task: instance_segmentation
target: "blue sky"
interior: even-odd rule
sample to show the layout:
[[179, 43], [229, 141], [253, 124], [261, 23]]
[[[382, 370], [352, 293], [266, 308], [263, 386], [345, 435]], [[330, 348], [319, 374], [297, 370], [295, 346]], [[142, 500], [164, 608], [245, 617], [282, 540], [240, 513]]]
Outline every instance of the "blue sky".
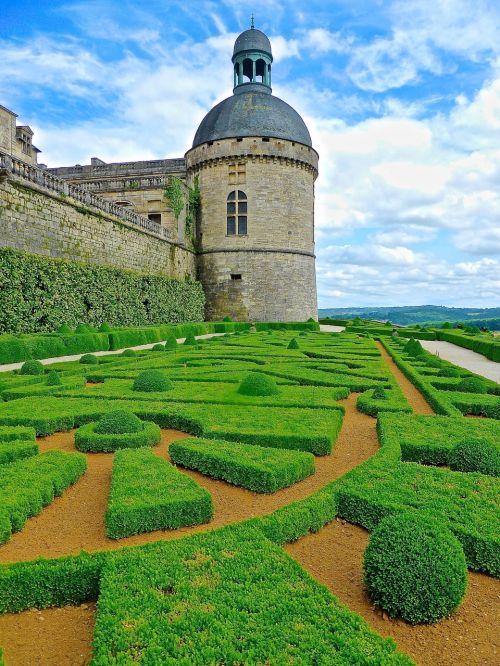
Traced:
[[119, 1], [39, 2], [2, 0], [0, 19], [0, 101], [35, 130], [35, 144], [43, 150], [40, 160], [52, 166], [89, 162], [91, 155], [109, 161], [178, 157], [185, 153], [203, 116], [216, 103], [232, 93], [231, 51], [237, 34], [248, 27], [250, 14], [255, 13], [256, 26], [266, 32], [274, 45], [273, 92], [293, 105], [307, 122], [321, 159], [316, 191], [317, 264], [319, 307], [425, 304], [492, 307], [500, 305], [500, 7], [498, 0], [279, 0]]

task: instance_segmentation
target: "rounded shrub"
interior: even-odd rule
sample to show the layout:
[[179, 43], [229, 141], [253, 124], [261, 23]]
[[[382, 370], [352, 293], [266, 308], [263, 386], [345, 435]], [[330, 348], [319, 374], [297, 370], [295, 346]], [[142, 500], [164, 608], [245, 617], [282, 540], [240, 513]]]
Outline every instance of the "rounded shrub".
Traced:
[[307, 332], [306, 331], [302, 331], [299, 333], [299, 337], [305, 337], [307, 336]]
[[296, 339], [297, 338], [292, 338], [289, 343], [287, 348], [289, 349], [293, 349], [294, 350], [299, 349], [299, 345]]
[[279, 390], [273, 377], [259, 372], [250, 372], [240, 384], [238, 391], [240, 394], [252, 396], [269, 396], [278, 394]]
[[365, 584], [375, 604], [383, 609], [392, 617], [400, 617], [412, 624], [436, 622], [450, 615], [460, 604], [465, 594], [467, 582], [467, 567], [464, 552], [459, 541], [446, 526], [428, 517], [411, 512], [385, 517], [372, 532], [364, 557], [364, 576]]
[[165, 348], [163, 344], [155, 344], [151, 349], [151, 351], [156, 352], [161, 352], [165, 351]]
[[136, 350], [129, 348], [122, 351], [121, 356], [126, 357], [133, 357], [137, 356], [137, 354]]
[[456, 390], [463, 392], [483, 394], [487, 393], [487, 387], [485, 383], [480, 378], [471, 376], [465, 378], [457, 385]]
[[134, 433], [142, 431], [144, 428], [144, 424], [136, 415], [129, 411], [121, 409], [123, 410], [115, 410], [104, 415], [100, 418], [95, 426], [94, 431], [99, 434], [115, 434]]
[[424, 354], [424, 350], [419, 340], [415, 340], [414, 338], [410, 338], [403, 348], [404, 352], [411, 356], [418, 356]]
[[60, 376], [55, 370], [51, 370], [47, 375], [46, 381], [46, 385], [50, 386], [54, 386], [61, 385], [62, 381]]
[[95, 355], [88, 353], [81, 356], [79, 362], [83, 364], [90, 364], [97, 365], [99, 362], [98, 358]]
[[225, 322], [231, 322], [233, 321], [231, 317], [227, 316], [225, 316], [222, 321]]
[[172, 335], [167, 338], [165, 345], [165, 350], [169, 350], [176, 349], [178, 345], [177, 340], [174, 335]]
[[448, 461], [450, 468], [455, 471], [466, 472], [477, 472], [488, 475], [498, 477], [500, 476], [500, 449], [492, 443], [484, 438], [474, 437], [468, 437], [455, 445], [449, 454]]
[[75, 332], [78, 334], [88, 333], [91, 332], [91, 328], [87, 325], [82, 323], [76, 327]]
[[445, 377], [460, 377], [460, 372], [457, 368], [449, 367], [451, 366], [446, 366], [441, 368], [438, 374], [438, 376]]
[[73, 334], [73, 330], [66, 324], [64, 324], [59, 327], [58, 327], [56, 332], [60, 334]]
[[40, 375], [44, 374], [44, 367], [42, 363], [38, 360], [29, 360], [24, 363], [20, 369], [20, 375]]
[[183, 344], [188, 345], [196, 345], [197, 343], [196, 339], [193, 333], [188, 333], [188, 334], [185, 339]]
[[141, 372], [135, 379], [133, 385], [133, 390], [141, 392], [159, 392], [168, 391], [173, 388], [173, 384], [163, 371], [156, 369], [149, 369]]
[[111, 332], [111, 327], [105, 322], [100, 325], [99, 330], [101, 332]]

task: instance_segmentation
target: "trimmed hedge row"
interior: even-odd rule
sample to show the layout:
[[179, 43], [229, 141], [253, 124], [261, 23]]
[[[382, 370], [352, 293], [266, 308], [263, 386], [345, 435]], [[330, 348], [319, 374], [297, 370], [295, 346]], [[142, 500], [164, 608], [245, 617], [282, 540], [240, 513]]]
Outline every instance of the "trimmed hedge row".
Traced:
[[9, 540], [12, 532], [21, 530], [28, 518], [40, 513], [43, 507], [52, 502], [55, 496], [61, 495], [64, 490], [78, 479], [85, 472], [87, 463], [84, 455], [77, 453], [66, 453], [62, 451], [55, 450], [0, 466], [0, 543], [4, 543]]
[[[400, 390], [396, 388], [387, 390], [383, 389], [381, 394], [379, 389], [372, 389], [359, 395], [356, 404], [358, 410], [363, 413], [375, 417], [381, 412], [397, 412], [412, 413], [413, 410]], [[381, 396], [384, 395], [386, 397], [378, 397], [377, 391]]]
[[378, 664], [389, 666], [408, 666], [413, 662], [396, 650], [395, 642], [375, 634], [363, 619], [338, 602], [333, 595], [281, 549], [267, 540], [256, 530], [238, 526], [223, 529], [213, 533], [192, 536], [173, 542], [162, 542], [148, 549], [135, 550], [109, 560], [103, 571], [93, 643], [95, 666], [103, 666], [112, 663], [128, 664], [137, 661], [138, 649], [143, 663], [172, 664], [325, 664], [334, 662], [340, 666]]
[[234, 442], [196, 438], [176, 441], [170, 445], [169, 454], [173, 462], [189, 469], [193, 469], [213, 478], [220, 479], [235, 485], [260, 493], [270, 493], [293, 484], [313, 474], [315, 470], [314, 455], [304, 452], [282, 450]]
[[213, 506], [210, 494], [189, 477], [181, 473], [172, 465], [147, 448], [141, 448], [136, 450], [123, 450], [116, 453], [114, 459], [108, 508], [105, 519], [107, 536], [116, 539], [140, 533], [163, 529], [172, 529], [209, 522], [213, 515]]
[[159, 426], [152, 422], [145, 422], [143, 429], [137, 432], [132, 432], [115, 434], [111, 433], [99, 433], [95, 431], [98, 424], [92, 422], [81, 426], [75, 433], [75, 446], [79, 451], [86, 452], [112, 452], [127, 448], [132, 449], [154, 446], [160, 442], [161, 438], [161, 432]]
[[51, 331], [64, 324], [74, 328], [82, 321], [98, 327], [104, 321], [113, 326], [133, 326], [166, 322], [199, 321], [203, 320], [204, 294], [200, 282], [185, 281], [93, 264], [51, 258], [6, 248], [0, 248], [0, 282], [3, 286], [0, 292], [0, 329], [1, 333]]

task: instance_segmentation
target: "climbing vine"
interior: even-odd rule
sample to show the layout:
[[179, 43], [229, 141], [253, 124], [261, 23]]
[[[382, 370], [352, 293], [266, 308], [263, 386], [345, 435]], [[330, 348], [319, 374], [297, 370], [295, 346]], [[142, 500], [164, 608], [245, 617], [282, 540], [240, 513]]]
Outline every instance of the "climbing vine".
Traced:
[[188, 188], [188, 203], [186, 215], [185, 229], [186, 235], [192, 237], [193, 235], [194, 227], [199, 211], [201, 200], [201, 196], [199, 186], [199, 179], [197, 175], [194, 179], [193, 186]]
[[184, 207], [185, 203], [183, 191], [183, 184], [180, 178], [173, 176], [175, 177], [170, 177], [167, 185], [164, 191], [164, 196], [168, 204], [172, 208], [176, 221], [177, 221]]

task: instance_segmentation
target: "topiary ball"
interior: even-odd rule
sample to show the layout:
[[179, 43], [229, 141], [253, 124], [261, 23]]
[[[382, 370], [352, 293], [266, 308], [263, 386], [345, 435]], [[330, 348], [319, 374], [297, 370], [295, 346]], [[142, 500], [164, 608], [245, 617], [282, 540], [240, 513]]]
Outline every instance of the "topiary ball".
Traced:
[[137, 354], [136, 350], [129, 348], [130, 349], [125, 349], [121, 354], [121, 356], [126, 357], [133, 357], [137, 356]]
[[66, 324], [64, 324], [57, 328], [57, 333], [62, 334], [73, 334], [73, 330]]
[[155, 369], [149, 369], [141, 372], [135, 379], [133, 385], [133, 391], [150, 392], [159, 392], [168, 391], [173, 388], [173, 384], [163, 371]]
[[54, 386], [61, 385], [62, 381], [60, 376], [55, 370], [51, 370], [47, 375], [46, 381], [46, 385], [50, 386]]
[[189, 333], [185, 339], [183, 344], [188, 345], [196, 345], [197, 343], [196, 339], [193, 333]]
[[403, 513], [383, 518], [372, 532], [364, 557], [364, 576], [365, 584], [375, 604], [383, 609], [392, 617], [400, 617], [412, 624], [436, 622], [450, 615], [460, 604], [465, 594], [467, 583], [467, 567], [464, 553], [460, 542], [445, 525], [428, 517], [413, 513]]
[[94, 432], [101, 434], [119, 434], [141, 432], [144, 428], [144, 423], [134, 414], [126, 410], [115, 410], [104, 415], [100, 418], [95, 427]]
[[79, 324], [76, 328], [75, 332], [78, 334], [88, 333], [91, 330], [89, 326], [85, 324]]
[[163, 344], [155, 344], [151, 349], [151, 351], [156, 352], [161, 352], [165, 351], [165, 348]]
[[455, 445], [449, 454], [448, 461], [450, 468], [455, 471], [466, 472], [477, 472], [488, 475], [498, 477], [500, 476], [500, 449], [489, 441], [483, 438], [468, 437]]
[[299, 349], [299, 346], [297, 341], [296, 338], [292, 338], [289, 343], [287, 348], [290, 349], [295, 350]]
[[178, 345], [176, 337], [172, 335], [171, 337], [170, 335], [166, 341], [165, 348], [165, 350], [169, 350], [176, 349]]
[[457, 385], [456, 390], [463, 392], [483, 394], [487, 393], [487, 387], [485, 383], [479, 378], [475, 377], [466, 377]]
[[38, 360], [29, 360], [24, 363], [20, 369], [20, 375], [40, 375], [44, 374], [44, 367], [42, 363]]
[[279, 390], [273, 377], [259, 372], [250, 372], [240, 384], [238, 391], [240, 394], [252, 396], [269, 396], [278, 394]]
[[105, 322], [100, 325], [99, 330], [101, 332], [111, 332], [111, 327]]
[[222, 321], [225, 322], [231, 322], [233, 321], [230, 316], [225, 316]]
[[80, 357], [80, 358], [79, 362], [83, 364], [98, 364], [99, 362], [98, 358], [95, 355], [91, 354], [85, 354]]

